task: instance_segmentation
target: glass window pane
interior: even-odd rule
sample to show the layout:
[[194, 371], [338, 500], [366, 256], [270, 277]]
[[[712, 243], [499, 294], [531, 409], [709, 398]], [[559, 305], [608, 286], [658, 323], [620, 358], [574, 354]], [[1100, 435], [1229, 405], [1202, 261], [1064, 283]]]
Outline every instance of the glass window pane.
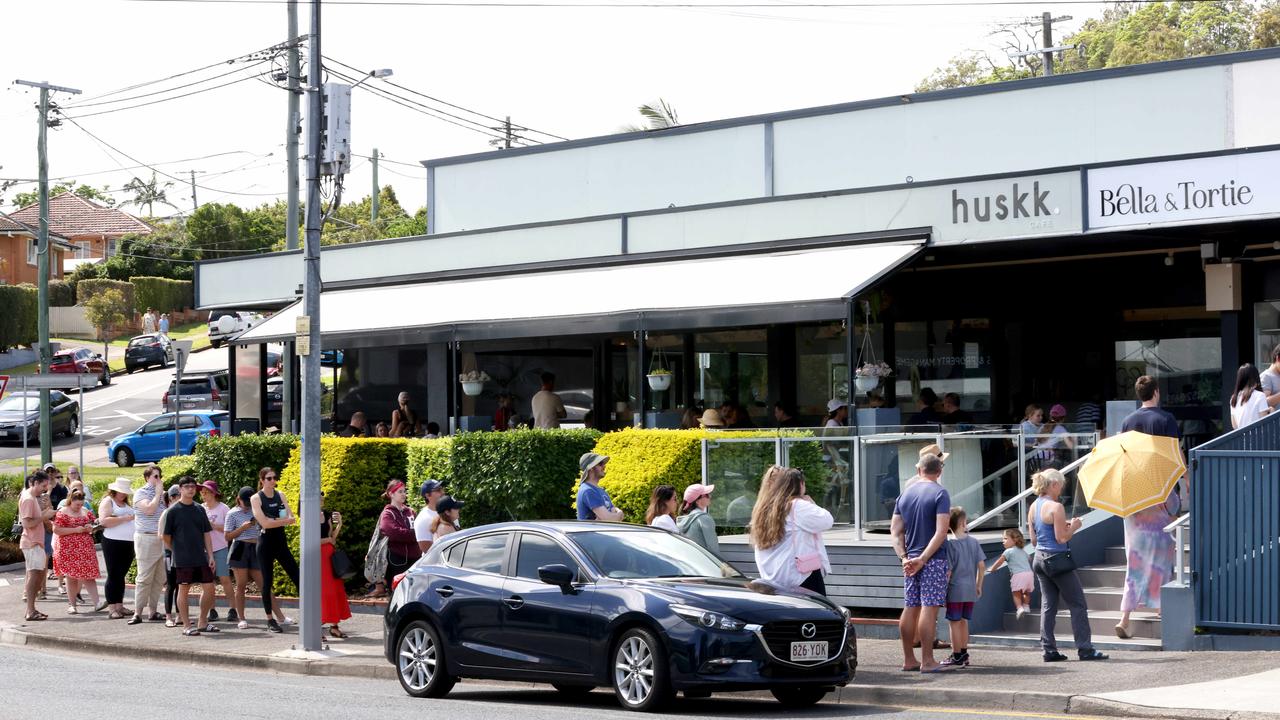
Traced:
[[462, 564], [463, 567], [471, 570], [492, 573], [501, 573], [503, 566], [504, 554], [508, 534], [500, 534], [485, 536], [468, 541]]
[[544, 536], [525, 533], [521, 538], [517, 560], [516, 577], [538, 581], [538, 568], [549, 565], [560, 564], [576, 570], [577, 565], [572, 558], [558, 543]]
[[720, 408], [726, 401], [742, 408], [743, 412], [730, 423], [731, 427], [746, 428], [772, 425], [771, 412], [767, 406], [769, 386], [768, 381], [767, 332], [762, 328], [708, 333], [700, 333], [695, 336], [696, 372], [694, 394], [706, 408]]
[[[906, 423], [941, 423], [941, 399], [947, 393], [957, 393], [960, 398], [960, 408], [979, 422], [989, 421], [992, 400], [991, 355], [992, 350], [990, 321], [985, 318], [895, 323], [895, 340], [894, 377], [896, 398]], [[918, 402], [922, 389], [931, 388], [939, 399], [933, 408], [924, 408]]]

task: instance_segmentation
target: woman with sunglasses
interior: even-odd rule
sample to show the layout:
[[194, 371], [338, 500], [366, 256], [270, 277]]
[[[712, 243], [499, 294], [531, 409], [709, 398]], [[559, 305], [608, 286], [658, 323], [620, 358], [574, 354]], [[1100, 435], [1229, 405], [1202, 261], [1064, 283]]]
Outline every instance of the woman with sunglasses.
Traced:
[[251, 508], [260, 530], [257, 546], [259, 568], [263, 576], [262, 593], [263, 606], [268, 616], [268, 630], [275, 633], [283, 632], [279, 622], [273, 617], [272, 591], [275, 563], [279, 562], [282, 568], [295, 585], [299, 585], [299, 572], [297, 563], [289, 549], [284, 528], [295, 523], [296, 519], [282, 494], [276, 490], [278, 475], [274, 469], [266, 467], [259, 470], [259, 490], [251, 499]]
[[714, 485], [693, 484], [686, 488], [683, 495], [685, 515], [681, 516], [677, 523], [680, 532], [706, 549], [718, 555], [719, 551], [718, 539], [715, 530], [715, 523], [708, 510], [711, 503], [711, 494], [714, 490]]

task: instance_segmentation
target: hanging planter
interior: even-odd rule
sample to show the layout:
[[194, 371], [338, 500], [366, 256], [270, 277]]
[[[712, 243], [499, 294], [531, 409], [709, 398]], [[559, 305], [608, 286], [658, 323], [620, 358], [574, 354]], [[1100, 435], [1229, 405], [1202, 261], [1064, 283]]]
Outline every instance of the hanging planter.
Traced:
[[859, 393], [867, 393], [879, 387], [880, 383], [880, 378], [876, 376], [855, 376], [855, 384]]
[[485, 383], [491, 379], [484, 371], [470, 371], [459, 375], [459, 382], [461, 383], [464, 394], [468, 396], [477, 396], [481, 394]]
[[665, 352], [660, 346], [652, 357], [650, 372], [646, 376], [650, 388], [655, 391], [667, 391], [671, 386], [673, 376], [671, 370], [667, 368]]
[[855, 387], [859, 394], [865, 394], [879, 387], [883, 379], [893, 375], [893, 369], [887, 363], [876, 360], [874, 349], [870, 337], [870, 308], [869, 303], [864, 302], [865, 321], [859, 357], [864, 360], [855, 370]]

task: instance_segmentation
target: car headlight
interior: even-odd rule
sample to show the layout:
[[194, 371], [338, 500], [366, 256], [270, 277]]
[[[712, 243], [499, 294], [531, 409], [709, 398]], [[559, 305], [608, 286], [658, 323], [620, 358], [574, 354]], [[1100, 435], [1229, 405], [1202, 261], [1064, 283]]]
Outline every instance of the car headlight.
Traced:
[[742, 630], [746, 623], [730, 616], [686, 605], [671, 605], [671, 610], [679, 616], [693, 624], [703, 628], [730, 631]]

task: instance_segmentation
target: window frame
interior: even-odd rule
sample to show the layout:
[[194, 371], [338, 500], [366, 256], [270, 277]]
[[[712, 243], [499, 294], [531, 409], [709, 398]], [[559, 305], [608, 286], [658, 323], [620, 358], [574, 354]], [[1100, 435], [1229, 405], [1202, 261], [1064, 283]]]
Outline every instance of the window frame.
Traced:
[[521, 531], [511, 549], [515, 551], [511, 558], [509, 577], [530, 582], [542, 582], [537, 576], [531, 578], [519, 575], [519, 559], [524, 539], [530, 537], [544, 540], [557, 547], [565, 554], [572, 563], [571, 568], [575, 570], [575, 583], [583, 582], [586, 575], [584, 571], [584, 564], [571, 549], [567, 547], [556, 538], [543, 533], [530, 531]]
[[[145, 423], [139, 431], [139, 434], [146, 435], [167, 432], [171, 432], [174, 430], [173, 423], [173, 416], [171, 415], [166, 417], [159, 417]], [[147, 429], [150, 425], [162, 421], [167, 421], [168, 427], [164, 429], [150, 430]]]
[[[467, 539], [466, 544], [467, 548], [463, 550], [463, 555], [458, 568], [468, 572], [507, 577], [511, 559], [511, 545], [515, 533], [509, 530], [504, 530], [484, 534], [473, 537]], [[495, 537], [502, 537], [504, 541], [502, 547], [502, 557], [497, 571], [483, 570], [467, 566], [467, 551], [472, 543], [481, 540]]]

